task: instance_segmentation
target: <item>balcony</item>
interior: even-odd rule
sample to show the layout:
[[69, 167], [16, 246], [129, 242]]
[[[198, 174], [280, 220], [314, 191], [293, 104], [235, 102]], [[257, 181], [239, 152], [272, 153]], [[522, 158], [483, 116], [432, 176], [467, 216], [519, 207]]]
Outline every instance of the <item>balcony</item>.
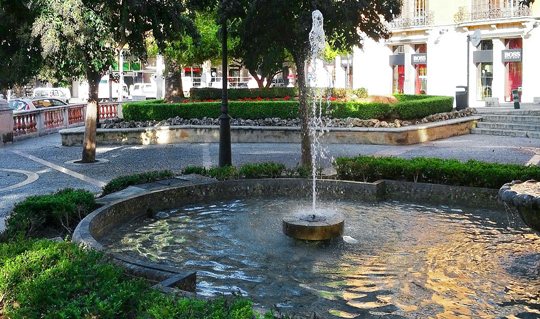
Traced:
[[433, 14], [429, 12], [424, 13], [416, 14], [412, 16], [399, 16], [389, 23], [389, 28], [393, 30], [394, 29], [403, 29], [427, 26], [431, 25], [432, 23]]
[[466, 22], [470, 21], [491, 20], [505, 19], [530, 16], [531, 14], [531, 9], [526, 6], [498, 7], [484, 5], [482, 6], [473, 6], [470, 13], [466, 7], [460, 7], [454, 18], [456, 23]]

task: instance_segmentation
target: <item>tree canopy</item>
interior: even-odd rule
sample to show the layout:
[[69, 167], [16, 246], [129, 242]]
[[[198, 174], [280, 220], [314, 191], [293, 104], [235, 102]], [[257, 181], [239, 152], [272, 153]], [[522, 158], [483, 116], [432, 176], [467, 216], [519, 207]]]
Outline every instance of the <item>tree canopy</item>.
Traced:
[[39, 39], [31, 38], [31, 31], [32, 25], [40, 9], [36, 1], [24, 0], [0, 0], [0, 89], [6, 89], [18, 84], [24, 84], [39, 72], [42, 60], [39, 45]]
[[334, 46], [333, 50], [348, 51], [355, 45], [362, 47], [362, 38], [367, 37], [377, 40], [389, 37], [389, 31], [385, 24], [401, 13], [401, 0], [344, 0], [340, 1], [328, 0], [255, 0], [245, 4], [246, 12], [241, 39], [249, 46], [254, 48], [262, 46], [277, 49], [286, 49], [292, 56], [296, 65], [298, 84], [300, 95], [300, 112], [302, 119], [302, 165], [309, 165], [311, 161], [311, 149], [308, 125], [309, 106], [307, 102], [307, 90], [305, 80], [305, 64], [310, 50], [309, 35], [312, 25], [312, 11], [320, 10], [324, 17], [324, 28], [327, 39]]

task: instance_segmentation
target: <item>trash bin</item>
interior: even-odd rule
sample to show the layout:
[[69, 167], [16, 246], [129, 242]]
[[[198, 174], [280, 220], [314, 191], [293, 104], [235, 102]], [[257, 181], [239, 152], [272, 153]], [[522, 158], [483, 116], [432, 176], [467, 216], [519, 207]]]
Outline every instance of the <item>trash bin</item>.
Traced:
[[520, 93], [518, 89], [514, 89], [513, 91], [512, 89], [512, 98], [514, 105], [514, 109], [520, 109]]
[[468, 107], [468, 87], [466, 86], [456, 86], [455, 100], [456, 104], [456, 110], [460, 110], [464, 109]]

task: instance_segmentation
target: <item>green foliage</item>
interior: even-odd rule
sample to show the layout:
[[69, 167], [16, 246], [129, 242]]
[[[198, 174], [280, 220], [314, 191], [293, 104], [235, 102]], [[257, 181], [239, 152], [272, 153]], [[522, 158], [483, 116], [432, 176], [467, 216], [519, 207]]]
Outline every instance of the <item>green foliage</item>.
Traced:
[[281, 177], [285, 169], [285, 165], [279, 163], [268, 162], [264, 163], [260, 163], [246, 164], [240, 167], [239, 171], [239, 175], [244, 178], [274, 178]]
[[465, 162], [454, 160], [431, 158], [421, 158], [405, 159], [393, 157], [381, 157], [359, 156], [352, 158], [337, 158], [334, 164], [340, 179], [360, 181], [374, 181], [380, 179], [388, 179], [462, 186], [481, 187], [498, 189], [504, 184], [513, 180], [540, 179], [540, 167], [534, 166], [529, 167], [511, 164], [488, 163], [472, 160]]
[[391, 106], [387, 104], [383, 103], [343, 102], [332, 102], [330, 106], [330, 113], [331, 117], [336, 118], [345, 118], [350, 117], [364, 119], [382, 119], [387, 117], [391, 110]]
[[[282, 87], [275, 87], [273, 88], [266, 88], [262, 89], [258, 88], [255, 89], [243, 88], [228, 89], [228, 95], [229, 99], [234, 100], [249, 98], [255, 99], [256, 98], [275, 98], [294, 97], [298, 95], [298, 92], [296, 88]], [[222, 96], [222, 88], [192, 88], [190, 91], [190, 99], [195, 100], [219, 100]]]
[[401, 95], [397, 97], [400, 102], [396, 104], [392, 105], [391, 117], [405, 120], [422, 118], [433, 114], [453, 111], [453, 97], [412, 95]]
[[118, 177], [113, 179], [103, 187], [103, 191], [102, 196], [115, 192], [119, 191], [133, 185], [135, 185], [153, 182], [161, 180], [173, 178], [175, 175], [174, 173], [168, 170], [164, 170], [160, 171], [154, 171], [123, 176]]
[[[186, 119], [207, 117], [212, 118], [217, 118], [221, 113], [221, 102], [215, 102], [180, 103], [178, 104], [136, 102], [137, 103], [128, 103], [123, 106], [124, 119], [137, 121], [152, 120], [164, 120], [178, 116]], [[231, 101], [229, 104], [229, 115], [234, 118], [253, 119], [261, 119], [270, 117], [291, 118], [296, 118], [298, 113], [298, 102], [294, 101], [264, 101], [260, 102], [248, 101], [244, 102], [236, 101]]]
[[[423, 96], [423, 98], [410, 99], [395, 104], [356, 102], [357, 101], [343, 102], [334, 101], [330, 103], [329, 116], [336, 118], [344, 118], [351, 117], [363, 119], [384, 119], [388, 118], [411, 119], [421, 118], [432, 114], [452, 111], [453, 97]], [[125, 120], [143, 121], [148, 120], [164, 120], [178, 116], [186, 119], [207, 117], [216, 119], [220, 114], [221, 102], [171, 103], [145, 102], [124, 103], [123, 110]], [[289, 119], [298, 117], [299, 101], [230, 101], [229, 106], [229, 114], [234, 118], [250, 119], [279, 118]]]
[[334, 88], [332, 88], [331, 96], [337, 98], [343, 99], [352, 100], [355, 98], [364, 98], [368, 97], [368, 94], [367, 89], [363, 88], [356, 89]]
[[208, 172], [206, 168], [205, 167], [197, 166], [188, 166], [182, 170], [182, 174], [186, 175], [190, 174], [207, 175]]
[[32, 38], [31, 33], [31, 28], [35, 18], [40, 9], [40, 2], [28, 0], [9, 1], [1, 0], [0, 5], [0, 45], [0, 90], [9, 88], [16, 84], [22, 85], [27, 83], [40, 69], [42, 62], [41, 51], [39, 47], [39, 39]]
[[93, 194], [84, 190], [65, 189], [49, 195], [32, 196], [15, 205], [14, 209], [7, 220], [5, 233], [2, 235], [4, 240], [12, 240], [21, 236], [35, 236], [43, 234], [45, 232], [52, 232], [53, 235], [59, 236], [70, 234], [82, 218], [92, 211], [96, 206], [95, 200]]
[[[24, 240], [0, 245], [0, 292], [2, 308], [0, 312], [3, 317], [15, 319], [30, 318], [139, 318], [143, 319], [176, 318], [196, 319], [201, 318], [228, 319], [252, 319], [257, 317], [252, 308], [251, 302], [242, 298], [219, 299], [211, 301], [178, 298], [160, 293], [150, 288], [146, 282], [129, 278], [123, 274], [121, 268], [106, 262], [102, 254], [94, 251], [83, 250], [73, 244], [64, 242], [60, 243], [45, 240], [37, 241]], [[266, 314], [264, 318], [272, 318], [271, 314]]]
[[221, 181], [225, 180], [236, 179], [238, 178], [238, 172], [235, 166], [226, 166], [224, 167], [212, 167], [207, 170], [207, 175]]

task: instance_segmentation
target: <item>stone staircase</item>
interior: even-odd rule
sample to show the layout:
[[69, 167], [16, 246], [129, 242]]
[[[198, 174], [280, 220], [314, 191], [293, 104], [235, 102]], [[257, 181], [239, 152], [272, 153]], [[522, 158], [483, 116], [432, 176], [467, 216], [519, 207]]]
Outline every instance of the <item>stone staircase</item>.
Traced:
[[516, 110], [512, 109], [500, 110], [478, 109], [478, 115], [482, 116], [482, 120], [477, 123], [477, 128], [472, 129], [471, 134], [477, 134], [507, 136], [521, 137], [536, 138], [540, 139], [540, 109], [534, 109]]

